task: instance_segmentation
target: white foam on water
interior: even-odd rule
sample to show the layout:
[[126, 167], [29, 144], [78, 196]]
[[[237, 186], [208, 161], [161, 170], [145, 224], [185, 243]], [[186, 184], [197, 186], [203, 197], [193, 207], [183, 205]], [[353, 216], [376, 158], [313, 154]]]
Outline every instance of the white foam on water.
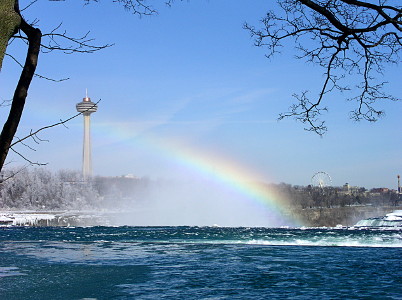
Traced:
[[13, 276], [17, 276], [26, 275], [26, 274], [19, 271], [19, 268], [15, 267], [0, 267], [0, 278], [5, 277]]
[[298, 246], [341, 247], [362, 247], [385, 248], [402, 248], [402, 240], [400, 236], [386, 237], [388, 238], [379, 237], [375, 237], [367, 239], [344, 237], [335, 238], [333, 237], [324, 237], [320, 238], [315, 235], [314, 240], [310, 239], [277, 240], [273, 239], [269, 240], [263, 240], [255, 239], [243, 242], [246, 244], [253, 245], [281, 246]]

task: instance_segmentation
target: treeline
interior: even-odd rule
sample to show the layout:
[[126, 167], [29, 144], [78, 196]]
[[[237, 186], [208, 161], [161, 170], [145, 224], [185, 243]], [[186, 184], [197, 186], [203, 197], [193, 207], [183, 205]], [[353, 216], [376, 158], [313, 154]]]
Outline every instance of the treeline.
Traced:
[[133, 201], [140, 201], [146, 198], [150, 190], [150, 180], [146, 179], [119, 177], [95, 177], [87, 181], [83, 181], [81, 173], [77, 171], [62, 170], [55, 173], [39, 168], [37, 169], [29, 169], [9, 170], [3, 174], [4, 181], [0, 185], [0, 209], [5, 210], [39, 210], [43, 211], [66, 210], [88, 210], [104, 208], [121, 208]]
[[290, 200], [290, 204], [292, 207], [304, 209], [311, 208], [328, 208], [354, 206], [397, 206], [401, 203], [400, 196], [396, 191], [385, 189], [381, 192], [375, 191], [375, 192], [366, 190], [364, 187], [347, 189], [343, 187], [327, 187], [321, 188], [310, 186], [305, 187], [301, 186], [293, 186], [289, 184], [282, 183], [277, 185], [270, 185], [270, 188], [274, 189], [285, 198]]
[[42, 210], [61, 210], [68, 209], [72, 210], [87, 209], [93, 208], [99, 204], [99, 194], [95, 188], [93, 182], [83, 183], [81, 177], [81, 173], [70, 171], [61, 171], [53, 173], [44, 169], [21, 169], [19, 170], [10, 170], [4, 173], [5, 180], [0, 184], [0, 209]]
[[[85, 210], [103, 208], [122, 208], [141, 201], [151, 201], [156, 191], [157, 197], [163, 197], [169, 182], [152, 181], [145, 178], [123, 177], [95, 177], [89, 181], [83, 182], [80, 172], [63, 170], [56, 173], [43, 169], [33, 169], [11, 170], [4, 174], [5, 179], [0, 185], [0, 209], [5, 210], [13, 209], [24, 210]], [[396, 206], [401, 203], [399, 195], [395, 191], [377, 192], [371, 192], [363, 188], [354, 188], [349, 190], [339, 187], [316, 188], [311, 186], [303, 187], [283, 183], [279, 184], [263, 184], [269, 189], [280, 195], [282, 199], [289, 199], [288, 205], [290, 209], [304, 209], [327, 208], [354, 206]]]

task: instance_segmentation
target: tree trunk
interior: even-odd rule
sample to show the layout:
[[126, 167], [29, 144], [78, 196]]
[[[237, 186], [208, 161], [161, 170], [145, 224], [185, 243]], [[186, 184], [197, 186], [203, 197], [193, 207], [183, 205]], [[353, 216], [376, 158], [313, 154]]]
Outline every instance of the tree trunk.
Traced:
[[1, 70], [4, 57], [7, 46], [10, 39], [17, 31], [20, 25], [21, 21], [21, 17], [15, 8], [18, 7], [18, 0], [0, 0], [0, 70]]
[[[38, 57], [40, 49], [41, 37], [42, 35], [40, 30], [35, 28], [30, 25], [21, 17], [21, 22], [19, 28], [21, 31], [25, 33], [28, 39], [28, 47], [26, 59], [16, 88], [14, 94], [8, 118], [3, 127], [0, 137], [0, 172], [2, 169], [13, 139], [18, 127], [23, 111], [28, 90], [36, 69]], [[19, 14], [18, 5], [17, 0], [15, 8], [17, 13]], [[0, 0], [0, 4], [7, 1]]]

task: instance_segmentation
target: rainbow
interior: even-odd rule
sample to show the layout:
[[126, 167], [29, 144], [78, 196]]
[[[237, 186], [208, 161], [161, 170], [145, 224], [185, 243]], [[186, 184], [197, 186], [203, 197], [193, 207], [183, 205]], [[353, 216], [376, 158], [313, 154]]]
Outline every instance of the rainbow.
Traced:
[[300, 220], [288, 217], [286, 211], [286, 204], [289, 201], [276, 193], [265, 184], [266, 180], [263, 176], [234, 161], [216, 153], [207, 153], [205, 150], [201, 151], [181, 142], [175, 141], [171, 141], [167, 144], [163, 144], [163, 148], [169, 151], [169, 156], [173, 158], [190, 169], [202, 174], [207, 177], [244, 196], [243, 198], [255, 204], [256, 203], [270, 212], [270, 218], [272, 218], [273, 224], [286, 224], [290, 226], [302, 226]]
[[191, 171], [235, 192], [252, 205], [257, 205], [268, 212], [273, 224], [280, 224], [294, 227], [298, 227], [303, 225], [301, 221], [294, 216], [289, 216], [287, 212], [287, 206], [288, 200], [268, 187], [264, 182], [269, 182], [266, 177], [250, 169], [236, 161], [227, 158], [227, 155], [219, 155], [217, 152], [211, 153], [203, 149], [196, 148], [182, 141], [153, 137], [148, 134], [135, 133], [129, 126], [114, 124], [114, 127], [108, 126], [110, 134], [126, 142], [130, 140], [134, 142], [143, 144], [147, 147], [155, 150], [162, 155], [166, 156], [168, 160], [173, 160]]

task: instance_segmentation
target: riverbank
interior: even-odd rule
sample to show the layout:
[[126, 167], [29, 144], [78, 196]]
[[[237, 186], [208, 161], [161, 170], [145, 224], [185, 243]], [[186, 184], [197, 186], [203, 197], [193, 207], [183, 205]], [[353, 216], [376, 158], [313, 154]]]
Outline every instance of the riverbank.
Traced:
[[47, 212], [29, 211], [4, 211], [0, 213], [0, 226], [91, 226], [102, 225], [106, 226], [110, 225], [107, 217], [103, 213], [87, 211], [51, 211]]
[[[115, 212], [107, 211], [103, 212], [95, 211], [50, 211], [46, 212], [28, 211], [0, 211], [0, 226], [102, 226], [125, 225], [124, 220], [124, 212]], [[402, 206], [384, 206], [380, 207], [368, 206], [349, 206], [345, 207], [325, 208], [292, 209], [288, 215], [296, 216], [304, 222], [305, 226], [318, 227], [326, 226], [327, 227], [334, 227], [338, 225], [349, 226], [353, 226], [360, 220], [375, 217], [380, 217], [396, 210], [401, 210]]]
[[397, 210], [402, 209], [402, 206], [347, 206], [343, 207], [323, 208], [293, 209], [291, 210], [291, 214], [299, 217], [306, 225], [314, 227], [323, 227], [321, 226], [333, 227], [337, 225], [349, 226], [353, 226], [360, 220], [375, 217], [380, 217]]

